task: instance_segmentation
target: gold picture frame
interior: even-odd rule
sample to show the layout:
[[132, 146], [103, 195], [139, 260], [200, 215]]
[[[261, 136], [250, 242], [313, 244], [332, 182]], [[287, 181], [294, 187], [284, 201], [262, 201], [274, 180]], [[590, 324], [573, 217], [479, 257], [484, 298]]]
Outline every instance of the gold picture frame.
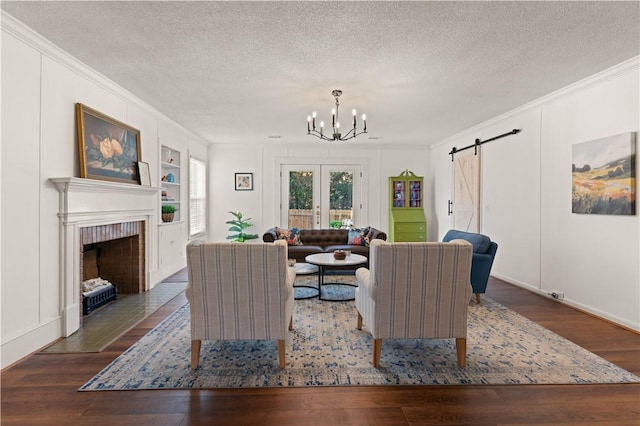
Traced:
[[137, 163], [141, 160], [141, 150], [140, 131], [128, 125], [77, 102], [76, 107], [77, 127], [80, 163], [80, 177], [85, 178], [135, 184], [140, 184], [140, 177]]

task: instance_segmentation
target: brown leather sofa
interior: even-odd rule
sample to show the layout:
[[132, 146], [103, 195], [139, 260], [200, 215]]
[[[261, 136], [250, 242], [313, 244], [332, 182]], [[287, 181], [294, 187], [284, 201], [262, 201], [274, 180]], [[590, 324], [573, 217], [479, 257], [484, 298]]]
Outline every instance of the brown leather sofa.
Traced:
[[372, 227], [363, 228], [363, 230], [360, 234], [365, 240], [366, 244], [349, 244], [350, 236], [349, 230], [345, 229], [303, 229], [299, 230], [298, 237], [291, 237], [291, 233], [287, 234], [288, 230], [274, 227], [267, 230], [263, 235], [263, 242], [273, 242], [278, 239], [286, 239], [289, 241], [288, 250], [289, 258], [294, 259], [298, 262], [304, 262], [307, 255], [326, 252], [330, 253], [336, 250], [351, 250], [352, 253], [366, 256], [368, 259], [369, 253], [368, 241], [375, 239], [387, 240], [387, 236], [384, 232]]

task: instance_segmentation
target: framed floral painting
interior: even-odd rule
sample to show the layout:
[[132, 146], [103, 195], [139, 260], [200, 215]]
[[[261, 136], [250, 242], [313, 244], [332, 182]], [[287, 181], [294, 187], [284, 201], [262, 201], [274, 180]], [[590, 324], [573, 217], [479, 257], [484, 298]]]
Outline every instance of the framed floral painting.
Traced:
[[105, 115], [82, 104], [77, 102], [76, 107], [80, 161], [80, 177], [135, 184], [140, 184], [138, 163], [141, 159], [141, 150], [140, 131]]

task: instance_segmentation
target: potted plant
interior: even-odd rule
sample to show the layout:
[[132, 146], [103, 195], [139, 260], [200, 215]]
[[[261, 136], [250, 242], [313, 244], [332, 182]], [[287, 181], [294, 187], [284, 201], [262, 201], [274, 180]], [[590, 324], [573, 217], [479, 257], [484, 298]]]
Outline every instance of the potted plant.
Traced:
[[165, 204], [167, 205], [162, 205], [161, 212], [162, 210], [162, 221], [165, 222], [172, 222], [174, 219], [174, 215], [177, 209], [174, 205], [173, 205]]
[[236, 218], [225, 223], [232, 225], [228, 230], [234, 232], [225, 238], [232, 240], [236, 242], [243, 242], [247, 240], [259, 238], [257, 234], [249, 234], [244, 232], [245, 229], [253, 225], [249, 222], [250, 218], [245, 218], [241, 212], [236, 212], [230, 211], [228, 212]]

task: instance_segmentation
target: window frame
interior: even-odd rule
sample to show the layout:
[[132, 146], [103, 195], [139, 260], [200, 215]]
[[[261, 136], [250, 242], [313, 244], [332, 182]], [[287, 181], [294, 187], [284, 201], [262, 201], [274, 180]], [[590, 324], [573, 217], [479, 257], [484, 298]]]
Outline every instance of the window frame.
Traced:
[[[189, 154], [189, 186], [188, 190], [189, 214], [189, 235], [190, 239], [207, 234], [208, 225], [207, 214], [208, 208], [207, 179], [208, 172], [206, 162], [194, 155]], [[202, 206], [196, 205], [193, 204], [193, 191], [199, 189], [194, 187], [194, 179], [198, 178], [202, 179], [200, 183], [203, 187]], [[194, 167], [194, 162], [199, 168], [201, 164], [202, 172], [202, 176], [196, 177], [193, 175], [195, 166]], [[194, 216], [200, 212], [200, 209], [202, 209], [201, 213], [202, 217], [197, 220]], [[194, 226], [194, 221], [203, 223], [194, 231], [193, 227], [198, 225], [197, 222]], [[200, 198], [196, 198], [198, 201]]]

